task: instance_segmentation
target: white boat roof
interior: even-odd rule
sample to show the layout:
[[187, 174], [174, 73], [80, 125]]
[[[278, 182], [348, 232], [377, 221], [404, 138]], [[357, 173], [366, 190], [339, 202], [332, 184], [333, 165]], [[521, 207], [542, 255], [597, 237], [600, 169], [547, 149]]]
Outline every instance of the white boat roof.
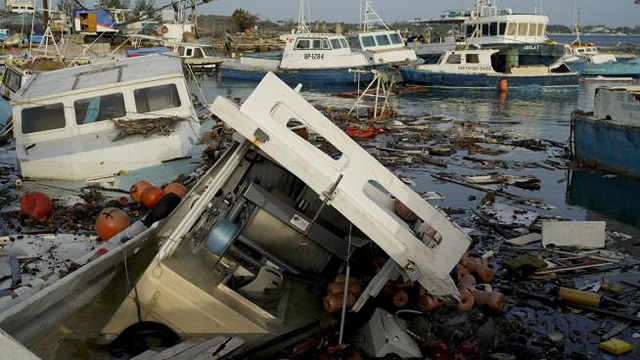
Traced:
[[70, 92], [86, 91], [107, 86], [121, 86], [128, 83], [179, 76], [183, 76], [182, 67], [179, 58], [159, 55], [148, 55], [148, 56], [126, 59], [119, 59], [87, 65], [68, 68], [40, 73], [32, 77], [18, 93], [19, 97], [23, 99], [28, 99], [58, 97]]

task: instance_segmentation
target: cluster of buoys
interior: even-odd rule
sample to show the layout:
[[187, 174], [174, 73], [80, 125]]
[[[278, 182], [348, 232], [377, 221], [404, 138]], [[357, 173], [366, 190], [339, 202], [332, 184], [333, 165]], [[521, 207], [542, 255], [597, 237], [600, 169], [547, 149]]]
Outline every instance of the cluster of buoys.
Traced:
[[[133, 201], [141, 204], [144, 208], [151, 209], [156, 206], [165, 195], [169, 193], [173, 193], [181, 197], [185, 195], [187, 191], [186, 187], [179, 183], [171, 183], [161, 188], [146, 180], [137, 180], [130, 188], [129, 192], [130, 196]], [[100, 239], [107, 240], [114, 236], [131, 225], [131, 221], [129, 215], [122, 209], [115, 207], [109, 207], [102, 210], [98, 215], [95, 222], [96, 231]]]

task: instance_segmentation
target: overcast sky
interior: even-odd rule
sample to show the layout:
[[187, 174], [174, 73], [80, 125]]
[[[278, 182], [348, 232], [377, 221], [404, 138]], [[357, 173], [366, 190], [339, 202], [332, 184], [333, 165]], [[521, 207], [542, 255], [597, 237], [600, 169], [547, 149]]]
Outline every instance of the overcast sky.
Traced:
[[[537, 12], [549, 16], [551, 24], [573, 25], [575, 4], [576, 1], [580, 10], [580, 24], [585, 25], [603, 24], [611, 27], [640, 25], [640, 5], [635, 5], [633, 0], [496, 0], [499, 9], [510, 8], [515, 12]], [[372, 5], [375, 10], [387, 23], [410, 20], [416, 18], [437, 18], [447, 10], [470, 8], [474, 0], [373, 0]], [[202, 14], [231, 15], [235, 9], [242, 8], [250, 13], [258, 15], [261, 20], [287, 20], [291, 19], [297, 21], [299, 0], [213, 0], [200, 6], [197, 11]], [[306, 0], [311, 9], [310, 20], [339, 21], [357, 23], [360, 15], [360, 0]]]

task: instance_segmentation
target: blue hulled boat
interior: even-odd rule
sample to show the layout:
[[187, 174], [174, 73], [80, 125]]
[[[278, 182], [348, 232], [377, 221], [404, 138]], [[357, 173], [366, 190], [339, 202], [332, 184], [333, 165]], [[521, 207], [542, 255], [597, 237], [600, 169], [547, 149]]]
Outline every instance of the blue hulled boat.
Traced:
[[404, 67], [400, 69], [405, 84], [417, 84], [438, 87], [501, 88], [505, 91], [505, 87], [513, 88], [532, 87], [563, 87], [579, 85], [579, 75], [575, 72], [571, 72], [566, 65], [561, 64], [553, 68], [545, 66], [513, 66], [504, 71], [496, 71], [494, 67], [496, 63], [495, 55], [500, 51], [496, 49], [480, 49], [460, 48], [462, 49], [443, 52], [437, 64], [425, 64], [412, 67]]
[[633, 177], [640, 178], [640, 150], [638, 146], [640, 142], [640, 86], [633, 86], [629, 87], [603, 87], [596, 90], [594, 101], [594, 113], [574, 112], [571, 121], [571, 140], [574, 159], [579, 162], [595, 168]]

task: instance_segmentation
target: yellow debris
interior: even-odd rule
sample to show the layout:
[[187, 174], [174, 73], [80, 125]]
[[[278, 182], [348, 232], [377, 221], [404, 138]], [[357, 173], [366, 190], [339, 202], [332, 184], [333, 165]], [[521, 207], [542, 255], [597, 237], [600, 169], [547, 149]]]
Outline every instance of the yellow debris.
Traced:
[[600, 343], [599, 348], [607, 352], [611, 353], [615, 355], [620, 355], [631, 351], [634, 349], [632, 345], [620, 339], [613, 338], [604, 342]]

